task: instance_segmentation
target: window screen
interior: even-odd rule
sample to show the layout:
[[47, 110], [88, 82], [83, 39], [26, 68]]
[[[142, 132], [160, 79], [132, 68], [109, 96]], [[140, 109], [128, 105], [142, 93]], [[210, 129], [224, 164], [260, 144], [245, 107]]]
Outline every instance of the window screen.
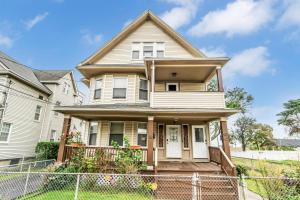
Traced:
[[109, 145], [112, 146], [112, 141], [118, 142], [117, 143], [121, 146], [123, 146], [123, 141], [124, 127], [124, 123], [122, 122], [112, 122], [110, 128], [110, 132]]

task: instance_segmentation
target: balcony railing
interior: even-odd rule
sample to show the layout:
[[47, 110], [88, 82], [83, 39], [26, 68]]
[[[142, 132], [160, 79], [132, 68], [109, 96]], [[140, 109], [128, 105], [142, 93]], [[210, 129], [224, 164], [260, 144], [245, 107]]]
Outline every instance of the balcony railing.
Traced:
[[[73, 155], [74, 157], [75, 150], [80, 148], [83, 152], [84, 150], [84, 156], [87, 157], [95, 157], [96, 154], [101, 155], [103, 159], [105, 159], [106, 162], [114, 162], [116, 159], [119, 151], [120, 150], [112, 147], [92, 147], [88, 146], [78, 147], [73, 147], [69, 145], [68, 144], [65, 148], [65, 156], [64, 160], [70, 160]], [[142, 156], [141, 161], [145, 163], [147, 160], [147, 148], [139, 148], [142, 152]]]
[[214, 108], [225, 108], [225, 102], [224, 93], [222, 92], [153, 92], [151, 95], [151, 106], [154, 108]]

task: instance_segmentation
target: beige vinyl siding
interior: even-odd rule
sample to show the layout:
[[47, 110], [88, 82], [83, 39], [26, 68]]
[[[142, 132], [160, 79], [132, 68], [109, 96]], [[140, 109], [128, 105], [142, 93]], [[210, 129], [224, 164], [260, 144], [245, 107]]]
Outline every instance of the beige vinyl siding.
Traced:
[[[125, 103], [141, 103], [148, 102], [149, 100], [147, 101], [143, 100], [139, 100], [139, 83], [140, 77], [144, 78], [145, 77], [135, 74], [103, 74], [105, 75], [96, 76], [90, 79], [90, 92], [89, 103], [92, 104], [104, 104]], [[114, 77], [119, 78], [119, 77], [123, 77], [127, 78], [127, 84], [126, 99], [113, 99], [113, 81]], [[96, 80], [99, 80], [97, 79], [102, 79], [102, 84], [101, 99], [94, 99], [94, 93]]]
[[177, 57], [186, 58], [193, 58], [193, 56], [184, 48], [157, 26], [151, 21], [148, 21], [143, 24], [127, 37], [113, 48], [113, 49], [96, 62], [96, 64], [106, 64], [111, 63], [115, 64], [120, 63], [131, 63], [137, 61], [132, 61], [131, 57], [132, 43], [135, 42], [165, 42], [165, 57], [170, 57], [179, 58]]
[[165, 83], [155, 83], [155, 92], [162, 92], [166, 91]]
[[[6, 143], [0, 143], [0, 160], [3, 159], [22, 158], [22, 156], [27, 157], [31, 157], [35, 156], [35, 147], [38, 141], [39, 141], [46, 102], [36, 99], [39, 95], [43, 95], [45, 99], [46, 96], [34, 89], [15, 79], [10, 79], [14, 82], [11, 86], [12, 89], [18, 90], [30, 95], [34, 96], [36, 98], [32, 98], [27, 95], [22, 94], [13, 90], [10, 90], [7, 100], [7, 105], [6, 110], [4, 114], [3, 121], [11, 124], [11, 132], [9, 136], [9, 141]], [[39, 121], [34, 121], [34, 116], [37, 104], [38, 106], [39, 104], [42, 108]]]

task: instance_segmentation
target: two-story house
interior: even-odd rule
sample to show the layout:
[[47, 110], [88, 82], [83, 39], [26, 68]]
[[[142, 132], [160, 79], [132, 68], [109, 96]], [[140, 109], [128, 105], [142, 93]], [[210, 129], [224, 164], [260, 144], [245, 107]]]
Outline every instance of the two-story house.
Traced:
[[[51, 71], [45, 70], [34, 70], [18, 62], [2, 52], [0, 52], [0, 162], [3, 164], [10, 164], [17, 163], [20, 159], [34, 157], [36, 144], [40, 141], [57, 141], [61, 135], [63, 123], [63, 115], [53, 111], [53, 107], [58, 104], [65, 105], [79, 105], [82, 100], [82, 95], [79, 94], [74, 77], [71, 70], [58, 71], [56, 70]], [[72, 131], [74, 127], [82, 131], [85, 126], [83, 120], [72, 118]]]
[[[79, 64], [76, 68], [84, 75], [83, 82], [90, 88], [89, 103], [85, 105], [71, 106], [58, 106], [54, 110], [65, 114], [64, 127], [64, 137], [61, 141], [60, 151], [57, 160], [62, 161], [70, 155], [70, 148], [64, 144], [69, 131], [70, 117], [76, 117], [87, 121], [87, 128], [83, 135], [87, 151], [90, 146], [102, 148], [112, 148], [112, 141], [117, 141], [121, 147], [124, 143], [124, 137], [128, 138], [131, 145], [140, 146], [144, 153], [144, 161], [148, 163], [149, 169], [155, 167], [156, 171], [173, 170], [201, 171], [201, 163], [207, 163], [209, 168], [216, 170], [216, 165], [209, 165], [209, 161], [220, 163], [220, 157], [226, 159], [227, 165], [221, 167], [233, 167], [230, 160], [229, 140], [227, 126], [227, 117], [238, 111], [225, 108], [224, 90], [221, 70], [229, 59], [225, 58], [206, 57], [201, 51], [194, 47], [165, 23], [151, 12], [147, 11], [125, 28], [117, 35], [94, 54]], [[208, 123], [214, 120], [220, 120], [223, 144], [222, 149], [210, 147], [210, 135]], [[208, 91], [207, 86], [213, 78], [217, 79], [217, 91]], [[231, 174], [231, 169], [224, 172]]]

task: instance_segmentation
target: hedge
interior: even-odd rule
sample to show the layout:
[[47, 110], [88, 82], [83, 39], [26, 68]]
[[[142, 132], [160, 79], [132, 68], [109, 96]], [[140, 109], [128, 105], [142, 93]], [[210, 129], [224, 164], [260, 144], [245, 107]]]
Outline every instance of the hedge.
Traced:
[[35, 152], [37, 154], [37, 158], [40, 160], [56, 159], [58, 154], [59, 144], [59, 142], [39, 142], [36, 147]]

